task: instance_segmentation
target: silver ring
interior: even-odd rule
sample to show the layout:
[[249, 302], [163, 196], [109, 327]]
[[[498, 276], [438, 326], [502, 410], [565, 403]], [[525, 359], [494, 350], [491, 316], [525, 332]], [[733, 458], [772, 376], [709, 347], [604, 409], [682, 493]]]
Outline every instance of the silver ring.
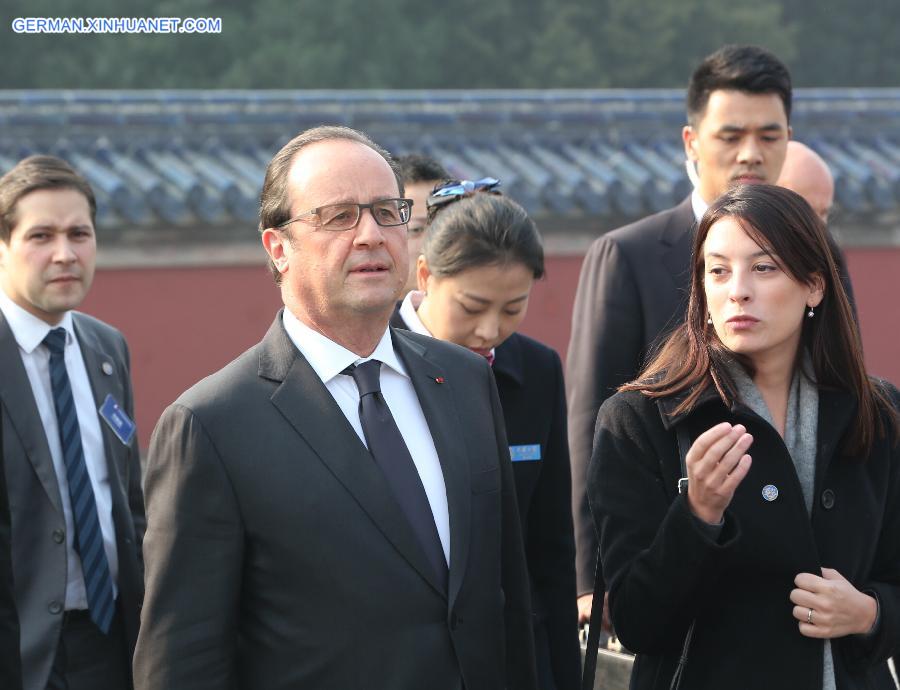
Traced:
[[813, 616], [814, 610], [811, 608], [809, 608], [806, 622], [809, 624], [813, 624]]

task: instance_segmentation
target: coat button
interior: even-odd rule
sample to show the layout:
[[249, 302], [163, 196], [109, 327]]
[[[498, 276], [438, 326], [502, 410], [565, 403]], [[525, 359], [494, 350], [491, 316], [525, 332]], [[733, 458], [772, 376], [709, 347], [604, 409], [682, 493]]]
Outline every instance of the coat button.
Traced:
[[51, 614], [56, 615], [60, 614], [63, 610], [63, 606], [61, 602], [57, 601], [52, 601], [48, 606], [48, 610]]
[[60, 544], [64, 542], [65, 538], [65, 534], [64, 530], [60, 529], [55, 529], [52, 534], [52, 538], [55, 543]]
[[834, 491], [830, 489], [823, 490], [821, 497], [821, 504], [824, 509], [828, 510], [832, 509], [835, 503], [835, 495]]

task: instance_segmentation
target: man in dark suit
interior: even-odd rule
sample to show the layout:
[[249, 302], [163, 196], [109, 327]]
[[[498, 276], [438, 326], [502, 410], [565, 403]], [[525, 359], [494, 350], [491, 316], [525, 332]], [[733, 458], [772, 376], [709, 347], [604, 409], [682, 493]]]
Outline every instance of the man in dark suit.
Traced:
[[744, 183], [776, 183], [791, 132], [790, 119], [792, 93], [789, 71], [774, 55], [754, 46], [726, 46], [703, 60], [691, 77], [687, 95], [687, 123], [681, 132], [688, 163], [696, 172], [697, 182], [693, 194], [673, 208], [605, 234], [593, 243], [584, 260], [575, 299], [571, 337], [567, 360], [567, 393], [569, 409], [569, 435], [573, 480], [573, 509], [576, 536], [579, 618], [583, 621], [590, 619], [597, 549], [597, 542], [586, 494], [586, 473], [591, 454], [595, 422], [600, 405], [624, 383], [636, 377], [654, 343], [683, 320], [687, 297], [693, 228], [710, 203], [733, 185]]
[[361, 133], [341, 127], [320, 127], [300, 134], [277, 153], [268, 168], [261, 197], [262, 240], [285, 305], [261, 343], [185, 393], [165, 411], [153, 435], [147, 473], [147, 595], [134, 665], [139, 690], [358, 688], [486, 690], [536, 687], [529, 596], [511, 465], [496, 389], [486, 360], [462, 348], [388, 327], [389, 316], [407, 278], [406, 229], [410, 208], [391, 157]]
[[5, 475], [11, 500], [12, 562], [20, 628], [23, 683], [25, 690], [131, 688], [130, 660], [137, 633], [142, 592], [140, 545], [144, 522], [139, 453], [134, 429], [128, 347], [119, 331], [91, 317], [72, 311], [84, 300], [92, 281], [96, 259], [95, 202], [91, 187], [61, 159], [35, 155], [20, 162], [0, 180], [0, 357], [5, 369], [0, 381]]
[[11, 556], [11, 540], [8, 496], [6, 486], [2, 446], [2, 425], [0, 425], [0, 687], [12, 690], [21, 690], [22, 685], [19, 649], [19, 629], [14, 595]]

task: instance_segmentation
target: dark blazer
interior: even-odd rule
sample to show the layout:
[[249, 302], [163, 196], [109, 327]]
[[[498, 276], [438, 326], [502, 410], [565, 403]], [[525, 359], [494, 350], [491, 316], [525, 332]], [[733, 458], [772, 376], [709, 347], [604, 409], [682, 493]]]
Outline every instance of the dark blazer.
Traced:
[[[621, 385], [636, 378], [652, 348], [684, 320], [690, 287], [690, 269], [695, 220], [690, 196], [677, 206], [603, 235], [592, 244], [583, 263], [575, 299], [566, 373], [569, 415], [569, 443], [572, 461], [577, 586], [579, 595], [593, 591], [597, 542], [585, 492], [587, 468], [591, 453], [595, 423], [600, 406]], [[855, 302], [843, 252], [829, 235], [842, 280], [855, 314]]]
[[[20, 628], [23, 683], [25, 690], [45, 690], [61, 630], [66, 584], [66, 553], [62, 542], [65, 526], [58, 484], [47, 441], [18, 346], [5, 319], [0, 312], [0, 361], [4, 362], [4, 374], [0, 379], [0, 399], [2, 403], [3, 447], [11, 512], [14, 580]], [[101, 419], [105, 455], [109, 474], [119, 567], [117, 596], [130, 651], [136, 642], [143, 589], [143, 572], [140, 549], [144, 526], [144, 516], [137, 434], [126, 447]], [[73, 313], [74, 325], [98, 409], [110, 393], [133, 419], [133, 405], [128, 347], [120, 331], [85, 314]]]
[[329, 392], [288, 337], [279, 314], [262, 342], [182, 395], [164, 413], [153, 434], [146, 478], [148, 529], [144, 547], [147, 566], [147, 594], [134, 664], [136, 687], [142, 690], [361, 688], [480, 690], [536, 688], [528, 586], [511, 468], [498, 399], [490, 370], [484, 359], [453, 345], [401, 331], [391, 331], [395, 348], [407, 368], [435, 442], [446, 484], [450, 521], [449, 593], [443, 592], [385, 480]]
[[22, 685], [19, 649], [19, 628], [14, 595], [11, 552], [11, 533], [8, 496], [6, 486], [2, 446], [2, 424], [0, 424], [0, 687], [11, 690], [21, 690]]
[[[571, 480], [566, 425], [566, 406], [561, 360], [554, 350], [524, 335], [514, 334], [496, 349], [493, 369], [510, 447], [540, 445], [540, 460], [512, 462], [532, 595], [532, 607], [534, 612], [539, 674], [544, 685], [562, 690], [579, 687], [581, 666], [577, 629], [574, 562], [575, 551], [571, 513]], [[398, 304], [391, 318], [391, 325], [396, 328], [408, 328], [400, 313]]]
[[678, 206], [603, 235], [592, 244], [583, 262], [575, 299], [566, 372], [569, 416], [569, 444], [572, 462], [577, 588], [579, 595], [593, 592], [597, 543], [585, 489], [597, 413], [601, 405], [619, 386], [636, 377], [646, 354], [658, 336], [669, 331], [683, 319], [689, 289], [690, 263], [695, 219], [689, 196]]
[[[813, 515], [808, 514], [790, 455], [776, 430], [742, 403], [728, 410], [715, 393], [708, 393], [690, 413], [674, 418], [669, 416], [678, 400], [669, 397], [657, 403], [637, 392], [617, 393], [600, 409], [594, 454], [589, 473], [589, 493], [600, 536], [602, 563], [609, 583], [611, 616], [622, 643], [638, 654], [631, 685], [634, 690], [668, 689], [691, 620], [697, 620], [681, 687], [694, 689], [735, 688], [782, 690], [822, 688], [823, 641], [800, 636], [789, 596], [799, 572], [820, 573], [822, 566], [836, 569], [857, 588], [875, 594], [881, 607], [878, 629], [870, 636], [855, 635], [831, 640], [838, 688], [894, 689], [885, 660], [900, 647], [900, 449], [890, 437], [877, 440], [868, 458], [846, 457], [840, 448], [857, 409], [853, 397], [844, 392], [820, 390]], [[680, 470], [675, 428], [683, 424], [692, 439], [721, 421], [744, 424], [755, 439], [750, 450], [754, 462], [726, 512], [719, 539], [712, 539], [675, 489]], [[778, 488], [777, 500], [766, 502], [760, 490], [770, 483]], [[890, 390], [897, 406], [897, 390]]]
[[580, 679], [580, 657], [577, 633], [577, 616], [574, 563], [575, 551], [571, 511], [571, 482], [566, 426], [566, 406], [561, 360], [555, 351], [524, 335], [514, 334], [496, 349], [493, 367], [510, 447], [539, 445], [540, 460], [520, 460], [512, 463], [531, 586], [537, 636], [544, 639], [554, 686], [559, 690], [578, 688]]

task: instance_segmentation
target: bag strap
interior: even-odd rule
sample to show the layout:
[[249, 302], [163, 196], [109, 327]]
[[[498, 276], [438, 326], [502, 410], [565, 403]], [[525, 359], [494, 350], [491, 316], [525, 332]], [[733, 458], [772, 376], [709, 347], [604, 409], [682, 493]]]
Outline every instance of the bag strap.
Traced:
[[589, 624], [582, 680], [582, 690], [593, 690], [602, 624], [603, 603], [604, 593], [602, 570], [598, 545], [593, 593], [594, 599]]

